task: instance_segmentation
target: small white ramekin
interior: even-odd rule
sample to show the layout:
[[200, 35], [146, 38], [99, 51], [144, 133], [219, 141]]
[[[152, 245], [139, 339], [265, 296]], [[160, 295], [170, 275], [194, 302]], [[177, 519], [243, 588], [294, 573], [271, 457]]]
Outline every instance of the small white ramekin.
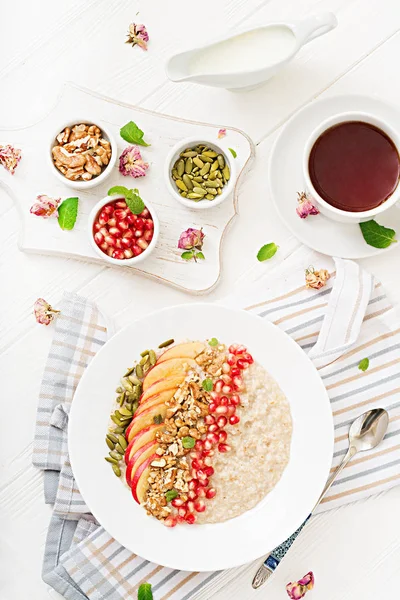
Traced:
[[[111, 175], [112, 171], [117, 159], [118, 148], [115, 140], [107, 126], [100, 122], [96, 122], [86, 119], [74, 119], [60, 126], [51, 138], [50, 141], [49, 155], [50, 167], [56, 177], [63, 183], [71, 188], [83, 190], [92, 188], [100, 184]], [[88, 181], [72, 181], [66, 178], [58, 169], [54, 163], [52, 153], [52, 148], [58, 144], [58, 143], [55, 137], [67, 127], [71, 127], [81, 124], [97, 125], [103, 133], [104, 138], [111, 143], [111, 156], [110, 161], [101, 174]]]
[[[197, 210], [206, 209], [210, 209], [219, 205], [226, 200], [234, 188], [236, 180], [236, 168], [233, 157], [229, 156], [225, 150], [214, 141], [203, 138], [190, 137], [182, 140], [173, 147], [166, 158], [164, 173], [165, 181], [168, 189], [172, 196], [181, 204], [191, 209]], [[179, 157], [180, 153], [187, 148], [195, 146], [198, 144], [203, 144], [222, 155], [230, 170], [230, 178], [228, 182], [222, 189], [222, 193], [214, 198], [216, 200], [202, 200], [196, 201], [182, 197], [179, 193], [177, 189], [171, 173], [174, 164]]]
[[148, 246], [140, 255], [127, 259], [122, 260], [113, 258], [104, 253], [97, 245], [94, 239], [93, 228], [95, 220], [97, 216], [105, 205], [118, 200], [125, 200], [124, 196], [118, 195], [113, 196], [108, 196], [97, 202], [91, 211], [88, 220], [88, 234], [90, 243], [95, 253], [106, 262], [113, 265], [122, 266], [132, 266], [145, 260], [152, 252], [156, 246], [159, 235], [159, 221], [155, 210], [150, 203], [146, 202], [146, 207], [150, 213], [154, 223], [154, 230], [153, 237]]
[[400, 138], [396, 131], [384, 120], [368, 113], [358, 112], [344, 112], [331, 117], [325, 120], [316, 128], [312, 132], [305, 145], [303, 155], [303, 175], [305, 183], [306, 191], [314, 201], [321, 213], [334, 220], [345, 223], [361, 223], [372, 219], [395, 205], [400, 200], [400, 187], [399, 183], [389, 198], [376, 208], [370, 210], [357, 212], [344, 211], [333, 206], [326, 202], [317, 192], [312, 184], [309, 172], [309, 159], [311, 151], [317, 139], [329, 128], [342, 123], [352, 121], [361, 121], [372, 125], [383, 131], [392, 140], [398, 151], [400, 148]]

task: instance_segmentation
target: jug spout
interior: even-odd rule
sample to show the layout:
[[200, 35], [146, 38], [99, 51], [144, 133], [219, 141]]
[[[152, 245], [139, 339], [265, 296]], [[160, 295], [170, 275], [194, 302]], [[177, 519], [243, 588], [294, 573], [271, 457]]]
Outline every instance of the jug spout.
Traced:
[[304, 45], [316, 38], [334, 29], [337, 25], [337, 20], [335, 15], [330, 12], [325, 12], [307, 18], [297, 22], [292, 23], [291, 27], [297, 39], [299, 46]]
[[192, 52], [190, 51], [186, 51], [175, 55], [169, 58], [165, 66], [167, 76], [171, 81], [178, 82], [187, 81], [185, 80], [191, 79], [190, 75], [189, 66], [190, 59]]

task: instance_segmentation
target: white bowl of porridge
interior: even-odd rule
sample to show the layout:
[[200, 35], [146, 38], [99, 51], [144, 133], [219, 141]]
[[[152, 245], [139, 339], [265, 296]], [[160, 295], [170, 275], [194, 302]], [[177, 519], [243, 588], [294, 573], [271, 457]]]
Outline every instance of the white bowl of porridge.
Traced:
[[[165, 309], [138, 321], [112, 338], [93, 360], [78, 386], [70, 416], [69, 443], [73, 470], [84, 499], [99, 522], [123, 545], [146, 559], [175, 569], [201, 571], [225, 569], [254, 560], [285, 540], [307, 517], [319, 495], [329, 473], [333, 444], [332, 419], [328, 397], [315, 368], [295, 342], [269, 322], [245, 312], [207, 304], [196, 304]], [[90, 432], [84, 424], [91, 421]], [[128, 529], [126, 519], [133, 525]]]

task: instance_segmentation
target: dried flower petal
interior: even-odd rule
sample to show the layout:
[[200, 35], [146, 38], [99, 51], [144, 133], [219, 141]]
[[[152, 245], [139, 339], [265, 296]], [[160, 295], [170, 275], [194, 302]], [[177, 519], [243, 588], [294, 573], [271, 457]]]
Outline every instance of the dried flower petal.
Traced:
[[315, 215], [319, 214], [319, 210], [313, 203], [309, 197], [305, 192], [298, 192], [298, 205], [296, 211], [299, 217], [303, 219], [308, 217], [310, 215]]
[[50, 304], [47, 303], [42, 297], [36, 300], [34, 307], [34, 313], [36, 320], [39, 324], [49, 325], [52, 321], [57, 313], [61, 312], [60, 311], [53, 309]]
[[147, 43], [149, 40], [149, 36], [146, 28], [144, 24], [139, 24], [131, 23], [129, 26], [128, 38], [126, 43], [131, 43], [133, 48], [136, 44], [144, 50], [147, 50]]
[[13, 175], [18, 164], [21, 159], [21, 150], [17, 149], [10, 145], [4, 146], [0, 145], [0, 164]]
[[200, 230], [192, 228], [189, 228], [181, 234], [178, 243], [178, 248], [188, 250], [195, 248], [201, 251], [203, 243], [205, 235], [200, 228]]
[[329, 280], [330, 276], [329, 272], [325, 269], [316, 270], [311, 266], [305, 270], [305, 277], [306, 287], [309, 288], [319, 289], [325, 286], [327, 281]]
[[225, 128], [221, 128], [218, 132], [218, 139], [221, 139], [225, 137], [226, 135], [226, 130]]
[[288, 595], [291, 600], [298, 600], [304, 597], [307, 591], [313, 589], [315, 581], [314, 576], [312, 570], [303, 577], [303, 578], [296, 582], [287, 584], [286, 589]]
[[130, 176], [136, 178], [141, 177], [146, 175], [146, 171], [149, 166], [142, 158], [139, 148], [136, 146], [130, 146], [122, 152], [119, 161], [119, 171], [125, 176]]
[[52, 217], [58, 217], [58, 207], [61, 201], [61, 198], [51, 198], [46, 195], [38, 195], [36, 201], [32, 206], [29, 213], [45, 218]]

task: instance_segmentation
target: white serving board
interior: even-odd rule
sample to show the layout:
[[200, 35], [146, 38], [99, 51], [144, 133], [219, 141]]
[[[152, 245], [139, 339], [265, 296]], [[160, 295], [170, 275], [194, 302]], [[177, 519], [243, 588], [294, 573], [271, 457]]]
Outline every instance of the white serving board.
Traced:
[[[93, 205], [107, 194], [108, 189], [115, 185], [124, 185], [129, 188], [138, 187], [144, 201], [149, 200], [156, 209], [160, 222], [160, 238], [152, 255], [137, 267], [117, 266], [109, 268], [129, 269], [133, 275], [142, 274], [190, 293], [198, 294], [210, 292], [218, 283], [221, 273], [221, 250], [223, 238], [229, 223], [237, 213], [238, 189], [255, 153], [254, 144], [246, 134], [238, 129], [226, 127], [227, 133], [225, 138], [218, 140], [217, 135], [221, 126], [184, 120], [125, 104], [71, 84], [65, 84], [56, 103], [43, 119], [36, 123], [16, 129], [0, 129], [0, 144], [9, 143], [22, 149], [22, 158], [13, 176], [1, 168], [0, 184], [12, 198], [20, 212], [21, 224], [19, 247], [24, 252], [63, 256], [106, 265], [93, 251], [88, 240], [87, 219]], [[150, 165], [145, 177], [135, 179], [122, 176], [118, 170], [118, 160], [113, 172], [103, 184], [85, 192], [69, 188], [57, 179], [48, 160], [49, 147], [53, 133], [65, 123], [74, 119], [78, 122], [86, 119], [101, 126], [103, 122], [111, 129], [118, 144], [118, 157], [127, 144], [119, 135], [120, 128], [131, 119], [145, 132], [145, 140], [152, 145], [141, 149], [143, 158]], [[228, 152], [228, 147], [234, 148], [237, 153], [236, 163], [238, 176], [235, 188], [230, 197], [221, 205], [209, 210], [191, 210], [179, 204], [169, 193], [164, 182], [164, 164], [170, 148], [182, 139], [191, 136], [213, 138]], [[43, 219], [30, 214], [30, 208], [38, 194], [64, 198], [78, 196], [80, 201], [78, 218], [73, 231], [61, 231], [56, 219]], [[206, 259], [195, 264], [181, 259], [177, 243], [181, 232], [189, 227], [202, 228], [206, 235], [203, 249]]]

